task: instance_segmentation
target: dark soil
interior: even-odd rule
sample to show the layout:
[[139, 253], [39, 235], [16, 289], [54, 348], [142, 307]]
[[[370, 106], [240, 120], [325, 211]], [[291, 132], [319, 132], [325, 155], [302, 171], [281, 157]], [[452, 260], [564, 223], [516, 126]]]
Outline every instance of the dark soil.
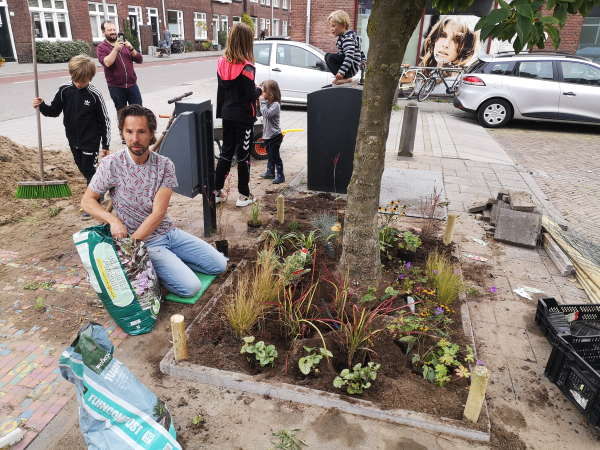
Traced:
[[[434, 385], [423, 379], [422, 370], [412, 366], [412, 351], [407, 355], [405, 346], [400, 346], [387, 331], [381, 332], [373, 341], [372, 351], [359, 351], [354, 357], [352, 364], [372, 362], [381, 364], [376, 381], [361, 395], [349, 396], [344, 389], [338, 389], [333, 386], [333, 381], [340, 371], [348, 367], [348, 353], [336, 331], [323, 324], [318, 324], [327, 348], [334, 356], [328, 360], [324, 359], [318, 367], [318, 374], [303, 375], [298, 368], [299, 359], [307, 355], [303, 347], [323, 347], [322, 338], [308, 325], [302, 338], [294, 340], [283, 337], [277, 310], [273, 310], [267, 313], [253, 334], [256, 340], [275, 345], [278, 354], [273, 367], [268, 366], [264, 368], [247, 360], [248, 355], [239, 353], [244, 342], [234, 336], [219, 305], [202, 322], [193, 324], [188, 337], [188, 360], [192, 363], [224, 370], [238, 372], [254, 376], [257, 381], [275, 381], [299, 385], [314, 389], [340, 394], [350, 400], [355, 398], [370, 401], [387, 410], [402, 409], [417, 411], [461, 421], [468, 392], [469, 380], [461, 379], [450, 383], [443, 388]], [[317, 211], [329, 211], [335, 214], [335, 208], [345, 209], [345, 202], [340, 200], [336, 203], [330, 194], [320, 194], [315, 196], [286, 200], [286, 223], [282, 225], [273, 220], [271, 227], [288, 233], [287, 224], [294, 220], [303, 226], [300, 232], [307, 233], [311, 231], [310, 218]], [[336, 246], [336, 256], [333, 260], [327, 257], [323, 249], [318, 248], [315, 256], [314, 273], [306, 274], [298, 287], [298, 291], [310, 283], [311, 277], [316, 281], [319, 277], [329, 279], [329, 274], [338, 281], [337, 264], [341, 250], [339, 242]], [[396, 257], [385, 258], [383, 278], [377, 293], [381, 297], [386, 287], [397, 279], [397, 271], [405, 264]], [[334, 311], [330, 296], [334, 291], [333, 286], [321, 279], [314, 300], [319, 308], [320, 319], [328, 317], [321, 299], [325, 301], [329, 310]], [[450, 340], [464, 348], [465, 344], [470, 344], [463, 332], [460, 312], [458, 305], [450, 316], [454, 321]], [[435, 238], [427, 242], [417, 251], [413, 265], [424, 267], [428, 253], [438, 247], [442, 240]], [[484, 430], [488, 425], [465, 422], [465, 426]], [[406, 305], [404, 298], [394, 300], [393, 308], [398, 308]], [[375, 325], [375, 329], [384, 328], [387, 318], [383, 318]], [[290, 254], [295, 250], [288, 247], [284, 255]], [[363, 296], [360, 292], [353, 297], [356, 301]]]

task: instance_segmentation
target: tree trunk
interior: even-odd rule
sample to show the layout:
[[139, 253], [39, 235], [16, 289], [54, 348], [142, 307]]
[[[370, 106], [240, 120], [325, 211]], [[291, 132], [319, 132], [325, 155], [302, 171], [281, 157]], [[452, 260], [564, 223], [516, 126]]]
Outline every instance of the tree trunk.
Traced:
[[363, 286], [372, 284], [380, 279], [381, 275], [380, 253], [378, 239], [377, 215], [382, 174], [384, 169], [385, 149], [389, 131], [389, 123], [393, 104], [395, 103], [394, 94], [399, 81], [402, 60], [409, 40], [423, 12], [426, 0], [374, 0], [367, 28], [370, 41], [367, 70], [362, 100], [362, 108], [356, 145], [353, 174], [348, 188], [347, 201], [347, 209], [345, 214], [342, 262], [343, 271], [348, 270], [350, 277]]

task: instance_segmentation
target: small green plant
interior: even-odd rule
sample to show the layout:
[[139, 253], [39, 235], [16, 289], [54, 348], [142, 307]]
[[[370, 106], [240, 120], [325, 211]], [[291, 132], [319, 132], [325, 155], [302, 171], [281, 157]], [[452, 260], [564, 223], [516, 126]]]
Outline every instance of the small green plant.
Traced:
[[426, 267], [428, 278], [432, 281], [437, 293], [437, 298], [440, 304], [447, 306], [457, 298], [463, 289], [463, 284], [460, 269], [456, 268], [445, 255], [441, 254], [440, 255], [437, 250], [429, 254]]
[[248, 219], [249, 217], [248, 223], [250, 226], [257, 227], [261, 225], [262, 225], [262, 220], [261, 222], [259, 218], [260, 212], [260, 200], [257, 200], [251, 204], [250, 214], [247, 213]]
[[314, 368], [314, 373], [318, 373], [318, 368], [316, 367], [320, 362], [324, 356], [333, 357], [332, 353], [324, 348], [319, 348], [320, 354], [314, 352], [315, 348], [310, 348], [303, 346], [304, 350], [309, 353], [309, 355], [300, 359], [298, 364], [301, 371], [304, 375], [308, 375]]
[[309, 254], [311, 254], [314, 252], [317, 238], [315, 230], [312, 230], [308, 235], [304, 234], [300, 234], [295, 236], [295, 247], [301, 250], [301, 249], [306, 248]]
[[339, 376], [334, 379], [333, 385], [337, 388], [341, 388], [346, 385], [348, 394], [363, 394], [364, 389], [368, 389], [371, 385], [371, 380], [375, 380], [377, 376], [377, 371], [380, 367], [380, 364], [376, 364], [370, 361], [364, 368], [361, 363], [355, 365], [352, 370], [346, 369], [342, 370]]
[[265, 232], [267, 240], [268, 240], [272, 243], [275, 253], [280, 256], [284, 254], [285, 248], [285, 243], [292, 240], [295, 234], [291, 233], [285, 234], [279, 231], [275, 230], [269, 230]]
[[42, 297], [38, 297], [36, 300], [36, 303], [34, 307], [34, 310], [36, 310], [40, 308], [42, 308], [46, 306], [43, 298]]
[[187, 40], [184, 41], [185, 52], [190, 53], [195, 51], [194, 44], [191, 42]]
[[204, 420], [203, 416], [199, 413], [193, 417], [192, 421], [193, 425], [197, 426], [204, 422]]
[[303, 269], [307, 261], [307, 254], [301, 250], [298, 250], [284, 259], [283, 266], [279, 273], [279, 278], [285, 287], [286, 286], [293, 283], [294, 284], [306, 273], [310, 272], [310, 269]]
[[409, 231], [405, 231], [399, 236], [401, 236], [399, 240], [398, 246], [400, 249], [404, 249], [409, 252], [415, 252], [422, 244], [420, 238], [416, 235]]
[[37, 282], [33, 282], [24, 286], [23, 288], [27, 290], [36, 290], [40, 288], [40, 287]]
[[57, 41], [53, 42], [49, 41], [36, 41], [36, 53], [38, 62], [50, 63], [67, 62], [73, 57], [81, 54], [85, 55], [89, 55], [91, 50], [90, 44], [88, 42], [81, 40], [76, 40], [74, 41]]
[[[308, 446], [305, 441], [297, 437], [293, 432], [300, 431], [299, 429], [288, 430], [283, 428], [279, 433], [272, 433], [272, 436], [280, 439], [279, 444], [272, 450], [301, 450], [301, 445]], [[276, 444], [276, 442], [271, 442], [272, 444]]]
[[303, 228], [303, 225], [299, 223], [300, 222], [293, 220], [295, 221], [290, 222], [287, 227], [290, 231], [295, 232]]
[[24, 221], [26, 225], [31, 226], [35, 226], [38, 224], [39, 220], [37, 217], [33, 216], [27, 216], [22, 219], [22, 221]]
[[59, 214], [63, 208], [61, 207], [63, 206], [58, 206], [56, 207], [48, 207], [48, 213], [50, 218], [52, 218]]
[[[452, 381], [450, 371], [454, 370], [456, 376], [455, 380], [462, 377], [469, 378], [471, 373], [460, 362], [458, 353], [460, 349], [459, 345], [450, 343], [446, 339], [441, 339], [437, 344], [437, 348], [435, 348], [427, 354], [423, 363], [423, 378], [442, 387]], [[466, 357], [464, 358], [465, 362], [474, 362], [473, 350], [467, 345], [466, 347], [467, 353]], [[420, 360], [420, 355], [416, 353], [413, 357], [413, 364]]]
[[284, 335], [294, 340], [299, 336], [304, 336], [305, 332], [318, 315], [319, 311], [317, 307], [313, 302], [314, 296], [317, 289], [317, 283], [311, 283], [298, 293], [298, 284], [286, 286], [281, 292], [279, 300], [276, 305], [279, 315], [280, 326]]
[[332, 230], [337, 224], [337, 218], [332, 214], [325, 212], [326, 213], [321, 213], [312, 218], [311, 222], [315, 229], [316, 235], [318, 240], [322, 242], [327, 242], [339, 236], [340, 235]]
[[403, 109], [400, 105], [396, 104], [393, 105], [393, 110], [396, 111], [402, 110]]
[[138, 37], [133, 36], [128, 18], [124, 18], [123, 21], [123, 30], [125, 37], [125, 38], [134, 48], [135, 50], [140, 49], [140, 43]]
[[211, 50], [212, 46], [212, 43], [209, 41], [203, 41], [201, 45], [203, 51], [207, 51]]
[[465, 290], [466, 290], [467, 295], [476, 296], [480, 294], [478, 287], [469, 285], [470, 286], [466, 286]]
[[[274, 345], [266, 345], [262, 340], [254, 344], [255, 339], [254, 335], [249, 337], [244, 337], [243, 340], [245, 343], [240, 352], [242, 354], [246, 353], [250, 354], [254, 354], [256, 361], [258, 361], [261, 367], [265, 367], [266, 365], [270, 364], [274, 367], [274, 360], [278, 355]], [[250, 363], [253, 360], [249, 357], [247, 358]]]
[[226, 29], [221, 31], [218, 34], [218, 43], [224, 48], [226, 48], [228, 36], [228, 30]]

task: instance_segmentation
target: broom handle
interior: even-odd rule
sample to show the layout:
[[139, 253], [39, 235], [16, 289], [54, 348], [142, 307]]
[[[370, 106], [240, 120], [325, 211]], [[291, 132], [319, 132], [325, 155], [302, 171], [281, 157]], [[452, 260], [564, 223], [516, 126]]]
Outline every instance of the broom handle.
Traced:
[[[32, 47], [32, 51], [33, 67], [34, 75], [35, 97], [38, 99], [39, 95], [38, 76], [37, 67], [36, 44], [35, 37], [35, 28], [33, 16], [34, 12], [30, 15], [31, 25]], [[44, 170], [44, 166], [42, 145], [41, 120], [39, 105], [36, 109], [37, 124], [38, 138], [38, 147], [39, 157], [40, 171], [41, 183], [45, 182]], [[43, 14], [42, 12], [37, 14]]]

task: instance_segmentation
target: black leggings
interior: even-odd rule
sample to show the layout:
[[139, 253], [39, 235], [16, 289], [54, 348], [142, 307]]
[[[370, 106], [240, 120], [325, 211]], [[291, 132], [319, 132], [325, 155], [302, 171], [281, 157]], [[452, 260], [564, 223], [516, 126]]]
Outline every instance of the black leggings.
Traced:
[[223, 189], [226, 177], [229, 173], [231, 168], [231, 162], [236, 154], [238, 163], [238, 190], [241, 195], [250, 196], [249, 179], [250, 181], [250, 149], [253, 144], [253, 126], [234, 121], [227, 120], [223, 119], [222, 123], [223, 133], [223, 143], [221, 155], [219, 157], [215, 173], [215, 188], [218, 192]]
[[283, 135], [281, 133], [273, 137], [264, 141], [266, 147], [266, 151], [268, 156], [268, 163], [277, 166], [283, 166], [282, 161], [280, 155], [280, 148], [283, 139]]
[[75, 163], [77, 167], [86, 180], [88, 186], [96, 172], [96, 167], [98, 163], [99, 149], [94, 150], [84, 150], [73, 147], [71, 147], [71, 151], [73, 155]]
[[[345, 56], [341, 53], [327, 53], [325, 56], [325, 60], [326, 64], [330, 71], [333, 75], [337, 75], [339, 71], [345, 60]], [[351, 66], [350, 68], [343, 77], [344, 79], [351, 78], [357, 73]]]

